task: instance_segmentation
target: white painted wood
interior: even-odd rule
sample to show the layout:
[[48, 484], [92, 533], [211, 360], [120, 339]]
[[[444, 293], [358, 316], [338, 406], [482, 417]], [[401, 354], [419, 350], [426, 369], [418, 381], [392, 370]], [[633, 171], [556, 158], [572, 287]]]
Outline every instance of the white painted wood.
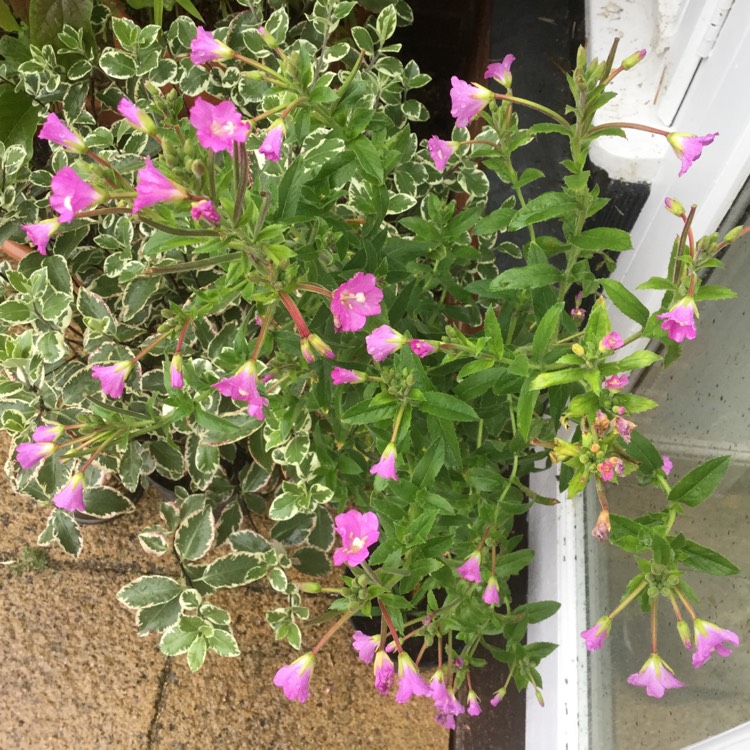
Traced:
[[750, 746], [750, 722], [748, 722], [715, 736], [706, 739], [700, 742], [687, 746], [682, 750], [747, 750]]

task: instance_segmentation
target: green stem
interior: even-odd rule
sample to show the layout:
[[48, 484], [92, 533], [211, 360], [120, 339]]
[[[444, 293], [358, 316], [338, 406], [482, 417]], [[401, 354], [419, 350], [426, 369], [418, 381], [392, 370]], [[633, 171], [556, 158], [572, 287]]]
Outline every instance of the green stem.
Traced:
[[188, 262], [173, 264], [169, 266], [157, 267], [152, 267], [145, 270], [142, 275], [147, 275], [177, 273], [204, 268], [207, 268], [227, 262], [240, 259], [244, 256], [244, 252], [233, 252]]
[[553, 110], [545, 106], [529, 100], [514, 96], [495, 93], [495, 98], [514, 103], [536, 110], [546, 115], [570, 131], [571, 125], [563, 117]]
[[644, 581], [615, 608], [609, 615], [611, 619], [615, 617], [629, 605], [643, 590], [648, 584]]

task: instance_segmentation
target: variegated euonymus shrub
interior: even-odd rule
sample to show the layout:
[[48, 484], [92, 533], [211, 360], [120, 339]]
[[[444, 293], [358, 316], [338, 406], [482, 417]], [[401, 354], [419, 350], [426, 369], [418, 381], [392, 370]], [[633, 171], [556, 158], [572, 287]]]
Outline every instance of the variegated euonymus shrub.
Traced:
[[[537, 666], [555, 645], [525, 642], [527, 626], [555, 614], [557, 602], [513, 602], [508, 582], [534, 558], [513, 524], [536, 503], [555, 504], [528, 488], [528, 478], [541, 458], [561, 464], [561, 486], [571, 501], [589, 483], [595, 484], [602, 510], [593, 533], [634, 556], [634, 577], [615, 610], [583, 634], [590, 649], [601, 647], [616, 614], [630, 602], [677, 613], [681, 638], [691, 647], [685, 615], [695, 620], [695, 665], [737, 641], [736, 635], [697, 618], [685, 573], [691, 569], [725, 575], [737, 572], [729, 561], [672, 529], [678, 515], [706, 499], [721, 479], [729, 459], [712, 459], [670, 487], [670, 463], [633, 424], [654, 402], [628, 392], [628, 372], [661, 362], [662, 355], [640, 348], [622, 356], [623, 345], [654, 341], [669, 360], [694, 336], [697, 304], [732, 292], [702, 283], [702, 270], [719, 265], [716, 254], [744, 230], [696, 239], [691, 228], [694, 212], [669, 199], [677, 236], [669, 269], [645, 286], [665, 290], [661, 314], [651, 314], [630, 289], [593, 275], [592, 261], [612, 267], [611, 254], [631, 248], [627, 232], [585, 224], [606, 202], [590, 184], [585, 158], [595, 137], [622, 137], [631, 123], [592, 126], [593, 114], [610, 96], [606, 85], [643, 57], [587, 62], [583, 52], [569, 80], [573, 102], [563, 115], [513, 94], [510, 56], [486, 70], [494, 90], [453, 78], [454, 140], [419, 143], [409, 126], [428, 114], [409, 93], [429, 81], [389, 40], [410, 12], [402, 1], [357, 25], [356, 3], [318, 0], [292, 29], [283, 8], [263, 18], [259, 1], [210, 33], [182, 16], [167, 31], [117, 18], [102, 19], [112, 44], [96, 53], [79, 52], [97, 72], [97, 100], [39, 111], [40, 137], [53, 147], [49, 168], [30, 171], [22, 145], [4, 150], [5, 233], [36, 248], [5, 243], [15, 257], [2, 263], [2, 424], [16, 442], [6, 467], [15, 487], [52, 509], [39, 543], [58, 543], [73, 556], [82, 552], [81, 514], [106, 519], [134, 511], [133, 498], [152, 475], [174, 484], [174, 498], [160, 503], [161, 520], [138, 537], [146, 554], [177, 556], [181, 576], [142, 576], [118, 592], [119, 601], [136, 612], [139, 634], [160, 633], [160, 648], [199, 669], [209, 649], [226, 656], [239, 655], [228, 612], [210, 602], [215, 591], [264, 580], [279, 593], [279, 607], [266, 615], [276, 637], [307, 653], [277, 673], [276, 682], [290, 698], [305, 701], [316, 654], [332, 632], [356, 614], [381, 618], [380, 635], [355, 634], [354, 646], [365, 661], [374, 661], [376, 688], [387, 694], [395, 677], [391, 653], [398, 652], [398, 701], [429, 693], [446, 727], [466, 708], [454, 695], [467, 682], [469, 714], [481, 712], [469, 673], [481, 668], [480, 645], [510, 669], [491, 702], [500, 702], [508, 686], [542, 688]], [[515, 171], [514, 152], [548, 132], [569, 139], [571, 154], [560, 189], [528, 200], [525, 187], [542, 176], [538, 170]], [[608, 513], [607, 483], [637, 481], [664, 489], [664, 508], [641, 519]], [[332, 629], [311, 649], [300, 628], [309, 615], [303, 594], [331, 595]], [[654, 627], [652, 657], [630, 680], [657, 696], [680, 684], [658, 655]], [[428, 687], [401, 646], [404, 638], [438, 646], [442, 665]], [[686, 170], [713, 138], [650, 130], [671, 143]], [[17, 80], [29, 92], [38, 86], [47, 57], [38, 49]], [[332, 562], [350, 568], [340, 589], [322, 589], [308, 576], [327, 573]], [[511, 195], [499, 208], [487, 207], [488, 170], [496, 173]], [[609, 323], [612, 304], [640, 326], [625, 342]], [[545, 115], [545, 123], [521, 130], [514, 110], [528, 105]], [[109, 107], [123, 117], [109, 128], [93, 115]], [[498, 252], [518, 259], [513, 269], [498, 271]], [[557, 236], [541, 235], [539, 222], [558, 221]], [[61, 43], [73, 46], [76, 33], [66, 28]], [[508, 241], [508, 232], [524, 233], [523, 245]]]

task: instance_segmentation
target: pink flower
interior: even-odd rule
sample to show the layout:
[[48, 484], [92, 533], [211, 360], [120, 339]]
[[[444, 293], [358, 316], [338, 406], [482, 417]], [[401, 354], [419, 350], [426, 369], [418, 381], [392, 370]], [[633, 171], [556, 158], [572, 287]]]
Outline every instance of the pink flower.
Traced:
[[627, 443], [631, 443], [631, 434], [636, 425], [631, 421], [628, 420], [621, 416], [616, 416], [613, 421], [613, 425], [623, 440]]
[[470, 690], [467, 697], [468, 701], [467, 713], [471, 716], [479, 716], [482, 712], [479, 699], [476, 693], [472, 690]]
[[497, 578], [494, 575], [490, 577], [482, 597], [485, 604], [492, 606], [496, 606], [500, 604], [499, 591], [499, 586]]
[[184, 385], [183, 370], [183, 358], [181, 354], [177, 353], [172, 356], [170, 367], [170, 379], [171, 387], [177, 389], [182, 389]]
[[394, 666], [392, 661], [385, 650], [378, 650], [375, 655], [374, 665], [375, 683], [375, 687], [383, 696], [387, 695], [394, 682]]
[[364, 373], [340, 367], [334, 367], [330, 374], [334, 385], [348, 384], [353, 383], [360, 383], [365, 381], [366, 377]]
[[398, 480], [396, 469], [396, 459], [397, 455], [394, 443], [389, 443], [386, 447], [381, 456], [379, 461], [371, 467], [370, 474], [377, 475], [387, 479]]
[[202, 147], [217, 153], [223, 151], [232, 152], [234, 142], [243, 143], [247, 140], [250, 127], [248, 123], [242, 121], [242, 116], [231, 101], [223, 101], [215, 105], [199, 97], [190, 110], [190, 122], [196, 130], [198, 140]]
[[128, 99], [124, 97], [119, 101], [117, 108], [118, 112], [135, 128], [147, 134], [152, 135], [156, 133], [156, 126], [152, 118]]
[[733, 631], [721, 628], [707, 621], [697, 618], [694, 621], [695, 651], [692, 656], [692, 661], [694, 668], [699, 668], [708, 661], [713, 652], [723, 657], [731, 656], [732, 651], [728, 644], [738, 646], [740, 641], [739, 636]]
[[260, 421], [264, 421], [264, 408], [268, 406], [268, 400], [260, 395], [258, 388], [258, 382], [255, 362], [251, 359], [232, 376], [224, 379], [212, 385], [223, 395], [239, 401], [245, 401], [248, 405], [248, 414], [254, 417]]
[[72, 221], [76, 212], [81, 211], [102, 200], [103, 196], [78, 176], [71, 167], [67, 166], [59, 170], [52, 178], [51, 185], [50, 205], [60, 215], [59, 222], [68, 223]]
[[663, 457], [662, 470], [664, 474], [668, 476], [673, 468], [673, 464], [669, 456], [665, 455]]
[[674, 151], [681, 160], [681, 168], [678, 176], [683, 176], [692, 165], [700, 156], [704, 147], [710, 145], [719, 134], [718, 132], [700, 136], [686, 133], [672, 132], [667, 135], [667, 140], [672, 147]]
[[121, 361], [109, 366], [95, 365], [92, 368], [92, 376], [100, 381], [103, 394], [117, 399], [123, 395], [125, 382], [134, 364], [130, 359], [126, 361]]
[[56, 423], [51, 425], [42, 425], [36, 428], [32, 436], [33, 443], [40, 443], [53, 442], [63, 434], [65, 430], [62, 425]]
[[82, 154], [87, 152], [87, 148], [82, 138], [67, 127], [55, 113], [49, 113], [38, 135], [39, 138], [58, 144], [71, 151]]
[[23, 469], [30, 469], [53, 453], [57, 446], [52, 442], [25, 442], [17, 445], [16, 450], [16, 460]]
[[55, 217], [51, 219], [44, 220], [36, 224], [30, 224], [22, 225], [29, 241], [36, 246], [38, 251], [43, 255], [47, 255], [47, 248], [50, 238], [59, 229], [60, 223]]
[[380, 641], [380, 636], [377, 635], [369, 636], [358, 630], [352, 635], [352, 643], [353, 647], [357, 652], [359, 659], [366, 664], [370, 664], [374, 660], [375, 653], [378, 648]]
[[497, 707], [502, 700], [503, 700], [505, 696], [507, 691], [504, 686], [496, 691], [490, 701], [490, 703], [493, 707]]
[[603, 461], [597, 465], [597, 468], [603, 481], [612, 481], [615, 473], [621, 476], [624, 474], [624, 465], [622, 461], [619, 457], [611, 457], [607, 460]]
[[449, 701], [449, 694], [446, 686], [442, 669], [438, 668], [431, 678], [429, 685], [429, 696], [434, 702], [436, 707], [440, 708]]
[[458, 143], [454, 141], [448, 141], [440, 139], [437, 135], [433, 135], [428, 141], [428, 150], [436, 168], [439, 172], [443, 172], [448, 161], [456, 151]]
[[309, 651], [290, 664], [279, 669], [274, 678], [274, 685], [282, 688], [287, 699], [304, 703], [309, 696], [309, 681], [315, 665], [315, 656]]
[[380, 314], [381, 310], [380, 302], [383, 298], [383, 292], [377, 285], [377, 281], [374, 275], [357, 272], [352, 278], [342, 284], [334, 291], [330, 306], [336, 330], [351, 332], [359, 330], [364, 327], [367, 317]]
[[378, 541], [379, 536], [378, 519], [375, 513], [371, 512], [362, 513], [354, 508], [335, 517], [335, 527], [342, 540], [342, 546], [334, 551], [333, 561], [337, 566], [345, 563], [351, 567], [361, 564], [369, 555], [369, 547]]
[[470, 84], [452, 75], [450, 96], [452, 101], [451, 114], [456, 120], [456, 127], [467, 127], [470, 121], [495, 98], [493, 92], [486, 88], [475, 84]]
[[409, 340], [410, 347], [414, 353], [421, 358], [423, 358], [437, 351], [438, 347], [429, 341], [416, 339]]
[[190, 60], [195, 65], [201, 65], [209, 62], [228, 59], [234, 54], [228, 46], [216, 39], [211, 32], [206, 31], [203, 27], [198, 26], [196, 35], [191, 42], [191, 49]]
[[696, 310], [694, 302], [691, 298], [685, 298], [667, 312], [656, 316], [662, 320], [661, 328], [666, 331], [669, 338], [675, 342], [680, 343], [687, 339], [692, 340], [696, 338], [696, 331], [694, 319], [694, 315]]
[[510, 71], [510, 67], [516, 58], [511, 54], [507, 54], [501, 62], [491, 63], [486, 70], [484, 77], [486, 79], [493, 78], [508, 90], [512, 86], [512, 75]]
[[381, 361], [399, 349], [406, 341], [402, 335], [387, 325], [382, 325], [370, 333], [366, 338], [366, 344], [367, 352], [373, 357], [374, 361]]
[[614, 350], [621, 348], [623, 345], [623, 340], [619, 333], [615, 332], [611, 332], [605, 336], [599, 344], [599, 348], [601, 351]]
[[627, 680], [628, 684], [646, 688], [647, 696], [661, 698], [667, 689], [680, 688], [686, 685], [676, 679], [672, 670], [657, 653], [653, 653], [645, 663], [639, 672], [629, 676]]
[[617, 375], [612, 375], [605, 379], [603, 384], [606, 389], [613, 390], [618, 390], [626, 387], [629, 383], [629, 376], [626, 374], [615, 374]]
[[70, 512], [77, 511], [85, 511], [85, 505], [83, 500], [84, 478], [82, 472], [76, 472], [68, 482], [59, 492], [55, 494], [52, 500], [54, 505]]
[[261, 145], [258, 150], [268, 161], [276, 162], [280, 160], [282, 144], [285, 133], [285, 127], [283, 121], [279, 120], [268, 130]]
[[461, 577], [470, 582], [481, 582], [481, 575], [480, 566], [481, 552], [477, 550], [469, 556], [463, 564], [457, 568], [457, 571]]
[[585, 640], [585, 644], [588, 651], [594, 651], [601, 648], [610, 632], [612, 624], [612, 620], [609, 616], [605, 615], [598, 620], [590, 629], [581, 632], [581, 637]]
[[398, 704], [407, 703], [413, 695], [420, 696], [428, 696], [430, 693], [430, 689], [420, 675], [414, 663], [410, 657], [405, 651], [401, 651], [398, 656], [398, 687], [395, 699]]
[[191, 215], [194, 220], [197, 221], [204, 219], [212, 224], [217, 224], [220, 222], [221, 218], [212, 201], [206, 199], [191, 202]]
[[154, 166], [150, 157], [146, 157], [146, 166], [140, 168], [137, 174], [136, 193], [132, 213], [137, 213], [144, 208], [163, 202], [184, 200], [188, 198], [188, 194], [186, 190], [169, 179]]

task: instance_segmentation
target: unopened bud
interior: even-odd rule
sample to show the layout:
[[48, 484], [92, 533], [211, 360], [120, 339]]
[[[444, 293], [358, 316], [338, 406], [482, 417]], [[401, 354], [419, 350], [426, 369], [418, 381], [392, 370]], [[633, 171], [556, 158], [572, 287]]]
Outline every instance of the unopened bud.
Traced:
[[582, 345], [577, 343], [576, 343], [572, 345], [571, 349], [574, 354], [580, 357], [584, 357], [585, 351]]
[[190, 168], [191, 172], [199, 179], [202, 177], [205, 172], [205, 167], [204, 163], [200, 160], [196, 159], [197, 160], [192, 161]]
[[599, 444], [597, 443], [592, 443], [590, 447], [591, 453], [595, 453], [599, 452], [601, 448]]
[[734, 241], [740, 237], [744, 233], [745, 229], [744, 225], [739, 225], [731, 230], [725, 235], [724, 240], [725, 242], [730, 243]]
[[673, 214], [677, 216], [683, 216], [685, 213], [685, 209], [682, 203], [675, 198], [666, 197], [665, 200], [665, 205], [669, 211]]
[[361, 574], [357, 579], [357, 583], [361, 586], [367, 586], [369, 580], [366, 574]]
[[266, 31], [262, 25], [257, 28], [258, 33], [261, 37], [266, 45], [272, 48], [278, 47], [278, 42], [273, 35]]
[[683, 644], [686, 649], [691, 650], [692, 648], [692, 642], [691, 638], [690, 627], [685, 620], [679, 620], [677, 624], [678, 633]]
[[535, 687], [535, 695], [538, 702], [541, 707], [544, 707], [544, 701], [543, 696], [539, 688]]
[[250, 71], [246, 71], [242, 72], [241, 76], [250, 80], [263, 80], [266, 74], [264, 72], [257, 70]]
[[298, 584], [298, 589], [304, 593], [312, 594], [316, 594], [320, 592], [322, 588], [320, 583], [314, 582], [303, 582], [303, 583]]
[[622, 62], [621, 66], [623, 70], [628, 70], [632, 68], [636, 65], [645, 57], [647, 53], [646, 49], [642, 49], [625, 58]]

